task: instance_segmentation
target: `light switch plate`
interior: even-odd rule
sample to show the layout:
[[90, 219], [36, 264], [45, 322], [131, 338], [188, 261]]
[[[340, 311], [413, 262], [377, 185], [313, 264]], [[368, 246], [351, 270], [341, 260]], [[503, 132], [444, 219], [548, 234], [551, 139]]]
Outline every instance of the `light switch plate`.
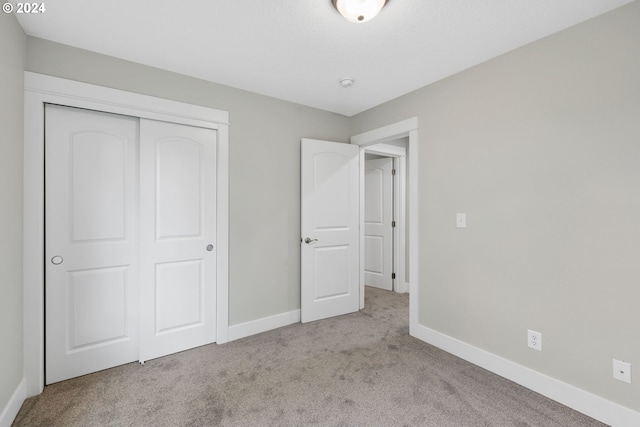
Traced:
[[613, 359], [613, 378], [627, 383], [631, 383], [631, 363], [625, 362], [619, 360]]
[[459, 228], [466, 228], [466, 213], [457, 213], [456, 216], [456, 227]]

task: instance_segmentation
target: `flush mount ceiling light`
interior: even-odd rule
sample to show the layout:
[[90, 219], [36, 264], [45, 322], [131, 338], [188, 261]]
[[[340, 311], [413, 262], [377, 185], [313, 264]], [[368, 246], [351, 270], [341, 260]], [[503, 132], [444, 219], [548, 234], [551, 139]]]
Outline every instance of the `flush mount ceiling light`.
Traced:
[[348, 20], [355, 23], [360, 23], [365, 22], [375, 17], [386, 4], [388, 0], [332, 0], [332, 4], [341, 15]]

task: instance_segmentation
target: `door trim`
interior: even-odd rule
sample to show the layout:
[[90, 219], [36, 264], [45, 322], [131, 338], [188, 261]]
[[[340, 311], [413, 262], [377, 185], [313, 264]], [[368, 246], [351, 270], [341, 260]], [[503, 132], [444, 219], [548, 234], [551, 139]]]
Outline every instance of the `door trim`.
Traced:
[[24, 373], [27, 397], [41, 393], [44, 387], [44, 170], [44, 104], [49, 103], [126, 115], [213, 129], [218, 131], [217, 163], [217, 239], [216, 262], [217, 266], [216, 343], [228, 343], [228, 301], [229, 195], [229, 181], [228, 112], [220, 110], [109, 88], [29, 72], [25, 72], [24, 119], [24, 197], [23, 248], [24, 326]]
[[[361, 194], [362, 194], [364, 183], [364, 156], [366, 147], [390, 141], [401, 138], [408, 137], [407, 154], [408, 171], [407, 176], [408, 191], [406, 197], [410, 235], [405, 236], [409, 243], [409, 270], [410, 282], [409, 286], [410, 312], [409, 320], [410, 334], [414, 337], [417, 330], [418, 322], [419, 278], [419, 255], [418, 178], [419, 174], [418, 149], [419, 140], [418, 133], [418, 117], [413, 117], [408, 119], [352, 136], [349, 143], [360, 146], [361, 178], [360, 176]], [[363, 251], [361, 251], [360, 286], [361, 307], [364, 307], [364, 260]], [[361, 233], [360, 245], [364, 248], [364, 198], [360, 197], [361, 210], [360, 225]]]

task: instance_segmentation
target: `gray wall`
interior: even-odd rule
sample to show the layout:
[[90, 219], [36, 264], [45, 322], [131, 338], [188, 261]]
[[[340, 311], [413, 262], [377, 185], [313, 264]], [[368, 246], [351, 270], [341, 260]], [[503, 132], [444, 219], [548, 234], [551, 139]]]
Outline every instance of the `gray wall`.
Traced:
[[347, 143], [349, 135], [349, 121], [346, 117], [251, 93], [40, 39], [28, 37], [27, 69], [34, 72], [226, 110], [230, 113], [230, 325], [300, 309], [300, 263], [299, 250], [300, 228], [299, 147], [301, 137], [334, 140]]
[[[631, 408], [640, 411], [640, 381], [637, 375], [632, 386], [612, 379], [612, 358], [623, 359], [640, 368], [640, 99], [640, 1], [514, 51], [353, 117], [353, 130], [355, 134], [414, 116], [419, 116], [420, 278], [419, 323], [425, 326]], [[543, 353], [526, 348], [527, 327], [543, 333]], [[454, 228], [455, 212], [467, 212], [467, 230]]]
[[23, 377], [23, 319], [22, 256], [22, 228], [23, 120], [23, 77], [26, 53], [26, 37], [13, 15], [1, 13], [0, 18], [0, 143], [1, 150], [0, 159], [0, 240], [0, 405], [0, 412], [4, 409]]
[[[420, 324], [640, 411], [640, 381], [630, 385], [612, 380], [611, 358], [616, 357], [640, 367], [640, 318], [637, 307], [640, 296], [640, 30], [640, 3], [635, 3], [524, 47], [361, 114], [351, 119], [38, 39], [27, 38], [27, 70], [230, 111], [230, 212], [231, 216], [230, 323], [235, 324], [299, 308], [299, 139], [303, 137], [347, 141], [348, 136], [418, 115], [420, 122]], [[21, 202], [22, 128], [22, 75], [25, 38], [11, 15], [0, 15], [1, 76], [0, 121], [3, 152], [0, 161], [1, 210], [0, 305], [0, 408], [4, 405], [22, 376]], [[543, 332], [543, 353], [526, 348], [526, 328]], [[468, 228], [461, 231], [453, 227], [455, 212], [467, 212]]]

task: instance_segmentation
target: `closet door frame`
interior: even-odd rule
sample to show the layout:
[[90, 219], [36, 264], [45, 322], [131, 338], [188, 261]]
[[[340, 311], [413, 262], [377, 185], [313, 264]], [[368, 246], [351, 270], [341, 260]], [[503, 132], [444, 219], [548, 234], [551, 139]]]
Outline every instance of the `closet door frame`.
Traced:
[[29, 72], [25, 72], [24, 113], [24, 161], [23, 268], [24, 300], [23, 316], [24, 346], [24, 371], [27, 398], [41, 393], [44, 387], [44, 282], [45, 278], [44, 259], [44, 108], [47, 103], [106, 112], [200, 127], [217, 130], [218, 137], [216, 171], [217, 176], [216, 275], [216, 341], [219, 345], [228, 341], [228, 268], [229, 262], [228, 213], [229, 193], [228, 142], [229, 112], [140, 94]]

